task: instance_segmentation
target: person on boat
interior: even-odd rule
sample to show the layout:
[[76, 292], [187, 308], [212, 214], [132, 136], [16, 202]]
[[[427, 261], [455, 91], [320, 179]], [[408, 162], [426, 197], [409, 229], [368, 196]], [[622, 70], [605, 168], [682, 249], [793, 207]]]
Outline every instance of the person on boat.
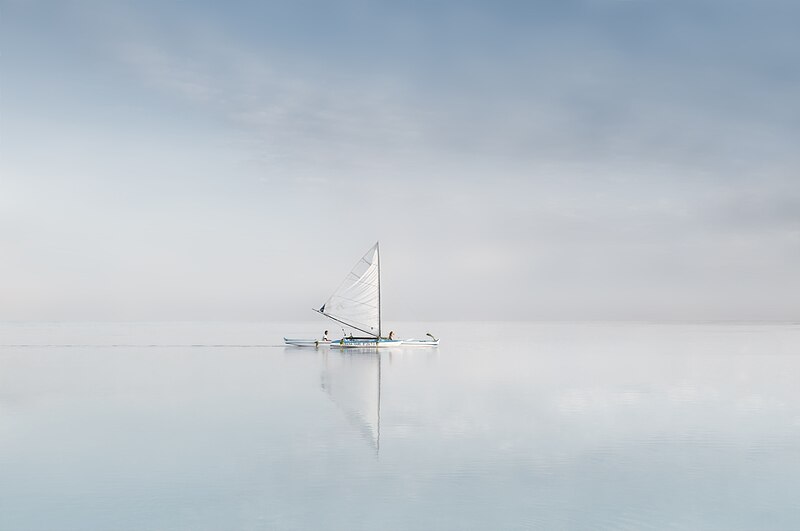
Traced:
[[389, 340], [393, 340], [394, 338], [394, 332], [392, 331], [390, 331], [388, 338]]
[[322, 341], [329, 341], [328, 335], [328, 331], [326, 329], [323, 334]]

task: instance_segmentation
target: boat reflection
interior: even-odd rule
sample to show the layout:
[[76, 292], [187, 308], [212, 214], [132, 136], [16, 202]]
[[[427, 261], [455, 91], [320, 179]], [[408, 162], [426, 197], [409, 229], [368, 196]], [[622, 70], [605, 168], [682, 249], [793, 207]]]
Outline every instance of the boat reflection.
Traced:
[[323, 369], [321, 375], [321, 386], [333, 403], [337, 405], [351, 425], [374, 450], [377, 456], [380, 449], [381, 368], [381, 354], [374, 349], [352, 350], [323, 352]]

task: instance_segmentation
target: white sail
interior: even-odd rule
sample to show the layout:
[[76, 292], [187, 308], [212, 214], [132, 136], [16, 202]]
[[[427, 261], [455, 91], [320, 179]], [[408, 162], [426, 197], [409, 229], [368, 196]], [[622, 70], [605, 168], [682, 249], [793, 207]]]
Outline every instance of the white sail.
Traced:
[[323, 314], [335, 320], [375, 337], [380, 337], [380, 268], [379, 247], [377, 242], [357, 263], [339, 287], [318, 311]]

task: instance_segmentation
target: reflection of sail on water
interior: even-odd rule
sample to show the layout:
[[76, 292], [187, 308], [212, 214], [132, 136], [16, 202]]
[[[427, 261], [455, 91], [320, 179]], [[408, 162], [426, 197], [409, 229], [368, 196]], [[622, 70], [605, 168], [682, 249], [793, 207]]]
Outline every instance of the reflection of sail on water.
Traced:
[[344, 353], [338, 354], [331, 352], [326, 355], [321, 381], [322, 388], [326, 391], [333, 402], [341, 409], [352, 426], [378, 451], [380, 444], [380, 373], [381, 367], [380, 354], [373, 352]]

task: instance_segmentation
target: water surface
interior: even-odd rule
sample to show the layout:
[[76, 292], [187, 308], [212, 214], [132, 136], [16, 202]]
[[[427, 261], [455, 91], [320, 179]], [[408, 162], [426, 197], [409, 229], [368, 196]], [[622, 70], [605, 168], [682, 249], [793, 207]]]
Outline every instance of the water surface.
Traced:
[[280, 337], [319, 335], [325, 322], [269, 324], [102, 324], [6, 323], [0, 329], [0, 530], [432, 529], [800, 529], [800, 324], [499, 323], [399, 323], [394, 328], [402, 336], [422, 336], [428, 329], [443, 339], [438, 349], [345, 352], [282, 347]]

